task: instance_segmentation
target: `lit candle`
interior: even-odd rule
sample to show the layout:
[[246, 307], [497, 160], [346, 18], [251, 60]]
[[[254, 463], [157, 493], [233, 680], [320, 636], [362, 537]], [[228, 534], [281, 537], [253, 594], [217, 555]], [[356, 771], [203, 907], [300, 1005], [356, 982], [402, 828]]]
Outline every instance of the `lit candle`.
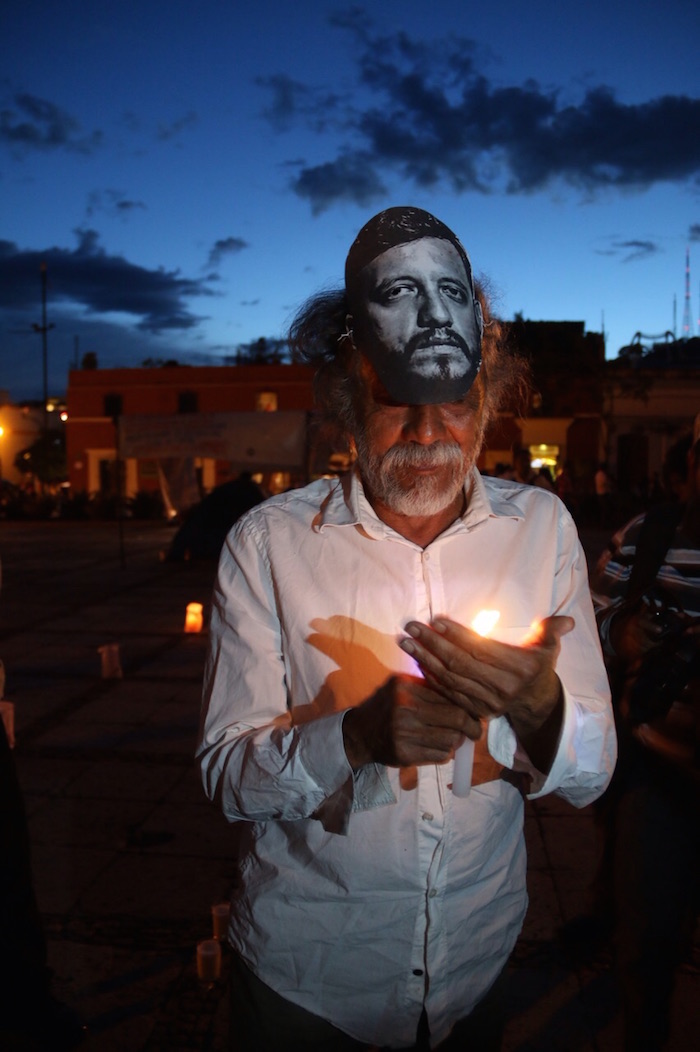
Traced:
[[197, 633], [202, 630], [203, 622], [203, 605], [200, 603], [192, 602], [187, 605], [186, 612], [186, 616], [184, 630], [187, 633]]
[[[455, 796], [465, 798], [470, 794], [475, 743], [471, 738], [465, 738], [464, 742], [460, 745], [455, 754], [453, 773], [452, 791]], [[499, 611], [486, 609], [479, 611], [470, 625], [479, 635], [486, 636], [492, 631], [501, 616]]]

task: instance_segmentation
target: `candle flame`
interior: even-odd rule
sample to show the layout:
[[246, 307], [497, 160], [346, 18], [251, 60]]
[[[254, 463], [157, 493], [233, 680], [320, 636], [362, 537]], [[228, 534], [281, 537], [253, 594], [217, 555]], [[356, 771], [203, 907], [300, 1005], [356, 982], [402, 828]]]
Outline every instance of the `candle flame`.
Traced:
[[184, 631], [187, 633], [198, 633], [202, 631], [203, 625], [203, 604], [193, 602], [187, 604]]
[[471, 624], [471, 628], [481, 636], [488, 636], [494, 628], [500, 617], [500, 611], [496, 610], [483, 609], [477, 613]]

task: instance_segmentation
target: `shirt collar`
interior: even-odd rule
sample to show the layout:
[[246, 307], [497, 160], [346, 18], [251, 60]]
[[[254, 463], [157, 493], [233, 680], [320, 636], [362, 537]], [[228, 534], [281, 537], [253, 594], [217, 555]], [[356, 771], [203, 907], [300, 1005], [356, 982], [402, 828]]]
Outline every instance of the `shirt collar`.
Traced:
[[[340, 526], [359, 526], [370, 536], [377, 539], [390, 538], [395, 539], [400, 536], [379, 518], [365, 494], [359, 474], [356, 469], [342, 477], [330, 492], [317, 519], [317, 530], [322, 531], [325, 527]], [[523, 512], [516, 499], [521, 487], [510, 485], [492, 485], [493, 479], [485, 480], [475, 467], [470, 473], [465, 483], [467, 498], [465, 511], [440, 537], [471, 530], [491, 517], [523, 518]]]

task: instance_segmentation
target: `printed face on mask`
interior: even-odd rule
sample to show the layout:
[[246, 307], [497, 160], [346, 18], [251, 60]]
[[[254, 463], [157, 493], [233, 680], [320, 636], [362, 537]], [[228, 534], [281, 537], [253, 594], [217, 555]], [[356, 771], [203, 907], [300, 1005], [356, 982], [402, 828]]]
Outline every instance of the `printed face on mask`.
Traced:
[[471, 383], [478, 369], [480, 358], [480, 335], [476, 319], [473, 295], [463, 261], [453, 244], [441, 238], [427, 237], [390, 248], [368, 263], [362, 275], [363, 295], [355, 308], [354, 333], [356, 344], [370, 359], [384, 385], [394, 394], [398, 392], [407, 404], [423, 404], [429, 401], [446, 402]]

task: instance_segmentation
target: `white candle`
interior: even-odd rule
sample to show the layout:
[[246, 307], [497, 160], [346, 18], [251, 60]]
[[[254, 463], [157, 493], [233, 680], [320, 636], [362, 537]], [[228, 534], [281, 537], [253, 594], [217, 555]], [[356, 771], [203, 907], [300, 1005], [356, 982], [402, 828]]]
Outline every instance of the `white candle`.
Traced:
[[471, 786], [474, 752], [475, 743], [472, 739], [466, 738], [455, 752], [452, 787], [453, 794], [463, 799], [469, 795]]
[[[456, 751], [455, 755], [453, 773], [452, 792], [456, 797], [464, 798], [469, 795], [471, 787], [475, 742], [467, 737]], [[496, 610], [481, 610], [475, 617], [471, 625], [472, 629], [482, 636], [486, 636], [492, 631], [500, 617], [500, 612]]]

